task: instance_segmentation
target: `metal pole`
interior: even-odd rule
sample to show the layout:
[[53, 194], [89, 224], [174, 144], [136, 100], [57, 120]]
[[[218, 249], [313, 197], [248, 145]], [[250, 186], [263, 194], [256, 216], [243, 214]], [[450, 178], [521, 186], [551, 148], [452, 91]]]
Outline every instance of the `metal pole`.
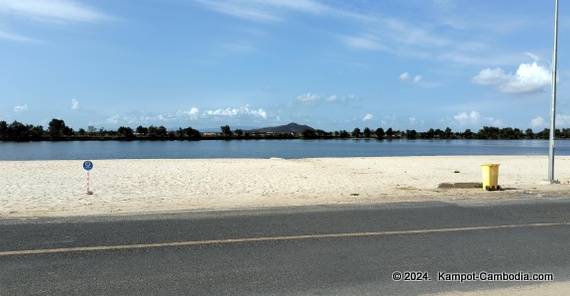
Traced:
[[554, 39], [554, 46], [552, 66], [552, 81], [551, 83], [552, 87], [551, 110], [550, 116], [551, 120], [550, 125], [549, 148], [548, 181], [552, 183], [556, 183], [554, 176], [554, 157], [555, 147], [554, 143], [555, 137], [555, 126], [556, 104], [556, 94], [557, 62], [558, 21], [558, 0], [555, 0], [555, 16]]

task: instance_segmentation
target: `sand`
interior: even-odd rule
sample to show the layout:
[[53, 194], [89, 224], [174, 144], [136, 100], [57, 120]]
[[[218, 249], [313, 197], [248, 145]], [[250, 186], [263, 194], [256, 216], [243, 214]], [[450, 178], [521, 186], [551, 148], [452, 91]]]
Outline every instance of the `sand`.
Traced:
[[[0, 161], [0, 218], [50, 216], [64, 216], [155, 212], [162, 211], [207, 210], [334, 204], [355, 204], [436, 200], [449, 201], [458, 200], [528, 199], [567, 194], [570, 189], [570, 156], [555, 157], [555, 177], [561, 184], [544, 182], [548, 175], [548, 156], [444, 156], [437, 157], [322, 158], [314, 159], [249, 159], [93, 160], [93, 169], [88, 173], [82, 168], [83, 161]], [[505, 191], [486, 191], [474, 188], [438, 188], [439, 183], [482, 183], [481, 164], [499, 163], [499, 184]], [[570, 290], [570, 283], [549, 283], [524, 287], [486, 291], [490, 295], [525, 294], [561, 295]], [[88, 182], [91, 195], [86, 195]]]
[[[443, 156], [435, 157], [322, 158], [306, 159], [171, 159], [119, 160], [93, 160], [93, 168], [89, 173], [89, 180], [82, 161], [0, 161], [0, 217], [93, 215], [102, 214], [194, 210], [229, 209], [355, 203], [368, 203], [465, 199], [530, 198], [567, 192], [570, 188], [570, 157], [564, 156], [556, 157], [555, 176], [561, 183], [556, 185], [547, 184], [543, 181], [548, 175], [548, 156]], [[499, 184], [506, 190], [491, 192], [476, 189], [447, 189], [437, 188], [440, 183], [482, 182], [481, 164], [499, 163]], [[88, 181], [92, 195], [86, 195]]]

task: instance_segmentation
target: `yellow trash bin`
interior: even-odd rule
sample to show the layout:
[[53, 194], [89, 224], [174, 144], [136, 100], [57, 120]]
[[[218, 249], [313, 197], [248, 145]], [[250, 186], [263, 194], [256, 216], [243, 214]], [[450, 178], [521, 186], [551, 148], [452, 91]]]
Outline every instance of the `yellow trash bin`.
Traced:
[[482, 169], [482, 179], [483, 181], [482, 186], [483, 190], [490, 191], [501, 190], [500, 186], [498, 184], [498, 178], [499, 164], [483, 164], [481, 165]]

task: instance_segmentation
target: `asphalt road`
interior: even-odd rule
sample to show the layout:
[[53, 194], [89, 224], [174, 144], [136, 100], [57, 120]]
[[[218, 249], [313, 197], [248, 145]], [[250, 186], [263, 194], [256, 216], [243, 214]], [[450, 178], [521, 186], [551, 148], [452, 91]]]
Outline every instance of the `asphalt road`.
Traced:
[[[538, 200], [475, 202], [434, 202], [352, 206], [331, 206], [231, 211], [167, 213], [161, 214], [96, 217], [0, 219], [0, 295], [388, 295], [470, 290], [536, 284], [540, 282], [441, 281], [440, 274], [481, 272], [506, 273], [552, 273], [554, 281], [569, 281], [570, 275], [570, 198], [561, 197]], [[392, 276], [397, 272], [417, 271], [410, 278], [422, 277], [415, 281], [393, 281]]]

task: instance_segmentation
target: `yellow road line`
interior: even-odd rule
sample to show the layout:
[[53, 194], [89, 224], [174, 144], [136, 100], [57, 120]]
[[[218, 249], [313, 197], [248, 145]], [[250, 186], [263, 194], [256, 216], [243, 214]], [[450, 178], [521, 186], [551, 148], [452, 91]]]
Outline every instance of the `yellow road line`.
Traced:
[[173, 242], [138, 244], [103, 246], [71, 247], [67, 248], [40, 249], [30, 250], [1, 251], [0, 256], [25, 255], [55, 253], [80, 252], [135, 249], [169, 247], [194, 246], [200, 245], [223, 244], [248, 243], [255, 242], [280, 241], [315, 239], [340, 238], [363, 237], [397, 235], [424, 234], [454, 232], [505, 229], [514, 228], [539, 227], [570, 226], [570, 222], [562, 222], [560, 223], [539, 223], [516, 225], [507, 225], [485, 226], [449, 228], [391, 231], [369, 232], [343, 233], [298, 235], [288, 236], [262, 237], [224, 239], [212, 240]]

